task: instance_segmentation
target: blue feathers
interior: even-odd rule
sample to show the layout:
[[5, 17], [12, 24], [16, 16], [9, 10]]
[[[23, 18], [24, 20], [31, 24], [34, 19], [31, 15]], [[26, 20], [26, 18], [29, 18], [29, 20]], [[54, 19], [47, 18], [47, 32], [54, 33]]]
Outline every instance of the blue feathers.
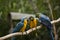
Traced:
[[[19, 32], [24, 25], [24, 19], [26, 18], [22, 18], [20, 22], [18, 23], [17, 24], [15, 28], [14, 28], [12, 33]], [[12, 40], [15, 40], [17, 38], [13, 37]]]
[[20, 22], [17, 24], [15, 28], [14, 28], [12, 33], [18, 32], [24, 25], [24, 19], [27, 17], [23, 17], [25, 18], [22, 18]]
[[40, 14], [40, 18], [39, 19], [43, 25], [44, 25], [49, 29], [51, 29], [52, 25], [50, 22], [50, 21], [49, 17], [46, 16], [42, 14]]
[[19, 22], [13, 30], [13, 33], [17, 32], [22, 28], [24, 24], [21, 22]]
[[52, 25], [50, 20], [49, 17], [46, 16], [42, 14], [40, 14], [40, 18], [39, 19], [43, 25], [45, 25], [47, 27], [49, 34], [51, 38], [51, 40], [54, 40], [52, 30]]

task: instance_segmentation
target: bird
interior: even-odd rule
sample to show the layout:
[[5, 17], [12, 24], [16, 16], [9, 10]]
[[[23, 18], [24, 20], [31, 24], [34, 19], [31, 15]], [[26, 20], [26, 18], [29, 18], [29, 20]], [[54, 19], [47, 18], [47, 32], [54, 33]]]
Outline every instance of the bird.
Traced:
[[[27, 20], [24, 16], [24, 19], [23, 17], [19, 23], [17, 23], [17, 24], [15, 28], [14, 28], [12, 33], [18, 32], [21, 31], [19, 32], [24, 32], [27, 26]], [[12, 40], [15, 40], [15, 37], [13, 37]]]
[[50, 20], [48, 16], [47, 16], [42, 13], [37, 13], [35, 14], [36, 18], [38, 18], [40, 23], [41, 23], [45, 26], [46, 26], [47, 29], [50, 36], [51, 40], [54, 40], [52, 29], [53, 26], [52, 25]]
[[29, 21], [30, 28], [33, 28], [37, 26], [37, 19], [35, 17], [31, 16], [29, 17], [30, 23]]

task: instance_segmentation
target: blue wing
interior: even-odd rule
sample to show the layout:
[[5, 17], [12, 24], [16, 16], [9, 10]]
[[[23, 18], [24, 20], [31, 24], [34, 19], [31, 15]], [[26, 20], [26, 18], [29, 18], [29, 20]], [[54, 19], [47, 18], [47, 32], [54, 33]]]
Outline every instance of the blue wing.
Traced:
[[52, 28], [52, 25], [50, 20], [49, 17], [45, 16], [46, 15], [41, 14], [39, 19], [43, 25], [45, 25], [47, 27], [50, 37], [51, 35], [51, 40], [54, 40], [52, 30], [51, 32]]
[[13, 33], [17, 32], [22, 28], [24, 24], [21, 22], [19, 22], [13, 30]]
[[13, 30], [13, 34], [15, 32], [17, 32], [22, 28], [24, 24], [24, 20], [26, 17], [22, 18], [21, 20], [16, 26]]
[[40, 17], [44, 18], [46, 20], [50, 21], [49, 17], [43, 14], [40, 14]]
[[52, 25], [50, 22], [50, 21], [49, 17], [46, 16], [42, 14], [40, 14], [40, 16], [39, 20], [41, 20], [41, 23], [45, 25], [48, 29], [51, 29]]
[[[22, 18], [20, 22], [17, 24], [15, 28], [14, 28], [12, 33], [14, 33], [20, 31], [20, 30], [24, 25], [24, 18]], [[13, 37], [12, 36], [12, 40], [15, 40], [17, 38]]]

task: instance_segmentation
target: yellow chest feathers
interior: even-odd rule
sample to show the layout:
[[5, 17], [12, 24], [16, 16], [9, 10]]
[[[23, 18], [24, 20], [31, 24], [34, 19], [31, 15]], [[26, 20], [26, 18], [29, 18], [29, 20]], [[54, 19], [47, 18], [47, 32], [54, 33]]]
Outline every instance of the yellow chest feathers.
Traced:
[[33, 28], [37, 26], [37, 20], [35, 19], [32, 21], [30, 21], [30, 28]]
[[24, 22], [24, 24], [21, 30], [19, 31], [24, 32], [25, 31], [27, 24], [27, 19], [25, 19]]

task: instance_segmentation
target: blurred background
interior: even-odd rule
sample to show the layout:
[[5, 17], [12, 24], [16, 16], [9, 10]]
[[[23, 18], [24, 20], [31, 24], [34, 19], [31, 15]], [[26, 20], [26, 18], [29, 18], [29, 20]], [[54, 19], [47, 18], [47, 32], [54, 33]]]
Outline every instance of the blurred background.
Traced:
[[[11, 27], [10, 27], [11, 26], [9, 20], [10, 18], [8, 19], [8, 15], [10, 12], [16, 12], [16, 13], [28, 13], [28, 14], [35, 14], [36, 11], [38, 11], [39, 13], [42, 13], [42, 12], [46, 15], [52, 20], [52, 16], [53, 16], [53, 20], [58, 19], [60, 17], [60, 0], [50, 0], [48, 1], [48, 0], [32, 0], [32, 3], [31, 0], [0, 0], [0, 37], [9, 34], [9, 31]], [[46, 39], [46, 40], [51, 40], [49, 39], [49, 36], [47, 32], [47, 29], [44, 26], [41, 28], [42, 29], [36, 30], [37, 33], [37, 37], [35, 35], [33, 35], [34, 34], [34, 32], [31, 33], [29, 35], [26, 35], [26, 36], [18, 36], [18, 38], [20, 37], [20, 40], [45, 40]], [[59, 36], [57, 38], [58, 38], [58, 40], [60, 40], [60, 22], [59, 22], [55, 24], [55, 28], [56, 30], [55, 31], [56, 31], [56, 34]], [[19, 20], [18, 21], [13, 21], [13, 26], [15, 26], [17, 22], [19, 22]], [[50, 13], [52, 9], [52, 14]], [[36, 9], [33, 8], [38, 7]], [[10, 40], [10, 39], [6, 39], [6, 40]], [[51, 7], [51, 10], [50, 10], [50, 7]], [[32, 6], [31, 4], [33, 4]], [[19, 40], [19, 39], [16, 39]], [[35, 5], [35, 6], [34, 6]], [[50, 5], [50, 6], [49, 6]]]

